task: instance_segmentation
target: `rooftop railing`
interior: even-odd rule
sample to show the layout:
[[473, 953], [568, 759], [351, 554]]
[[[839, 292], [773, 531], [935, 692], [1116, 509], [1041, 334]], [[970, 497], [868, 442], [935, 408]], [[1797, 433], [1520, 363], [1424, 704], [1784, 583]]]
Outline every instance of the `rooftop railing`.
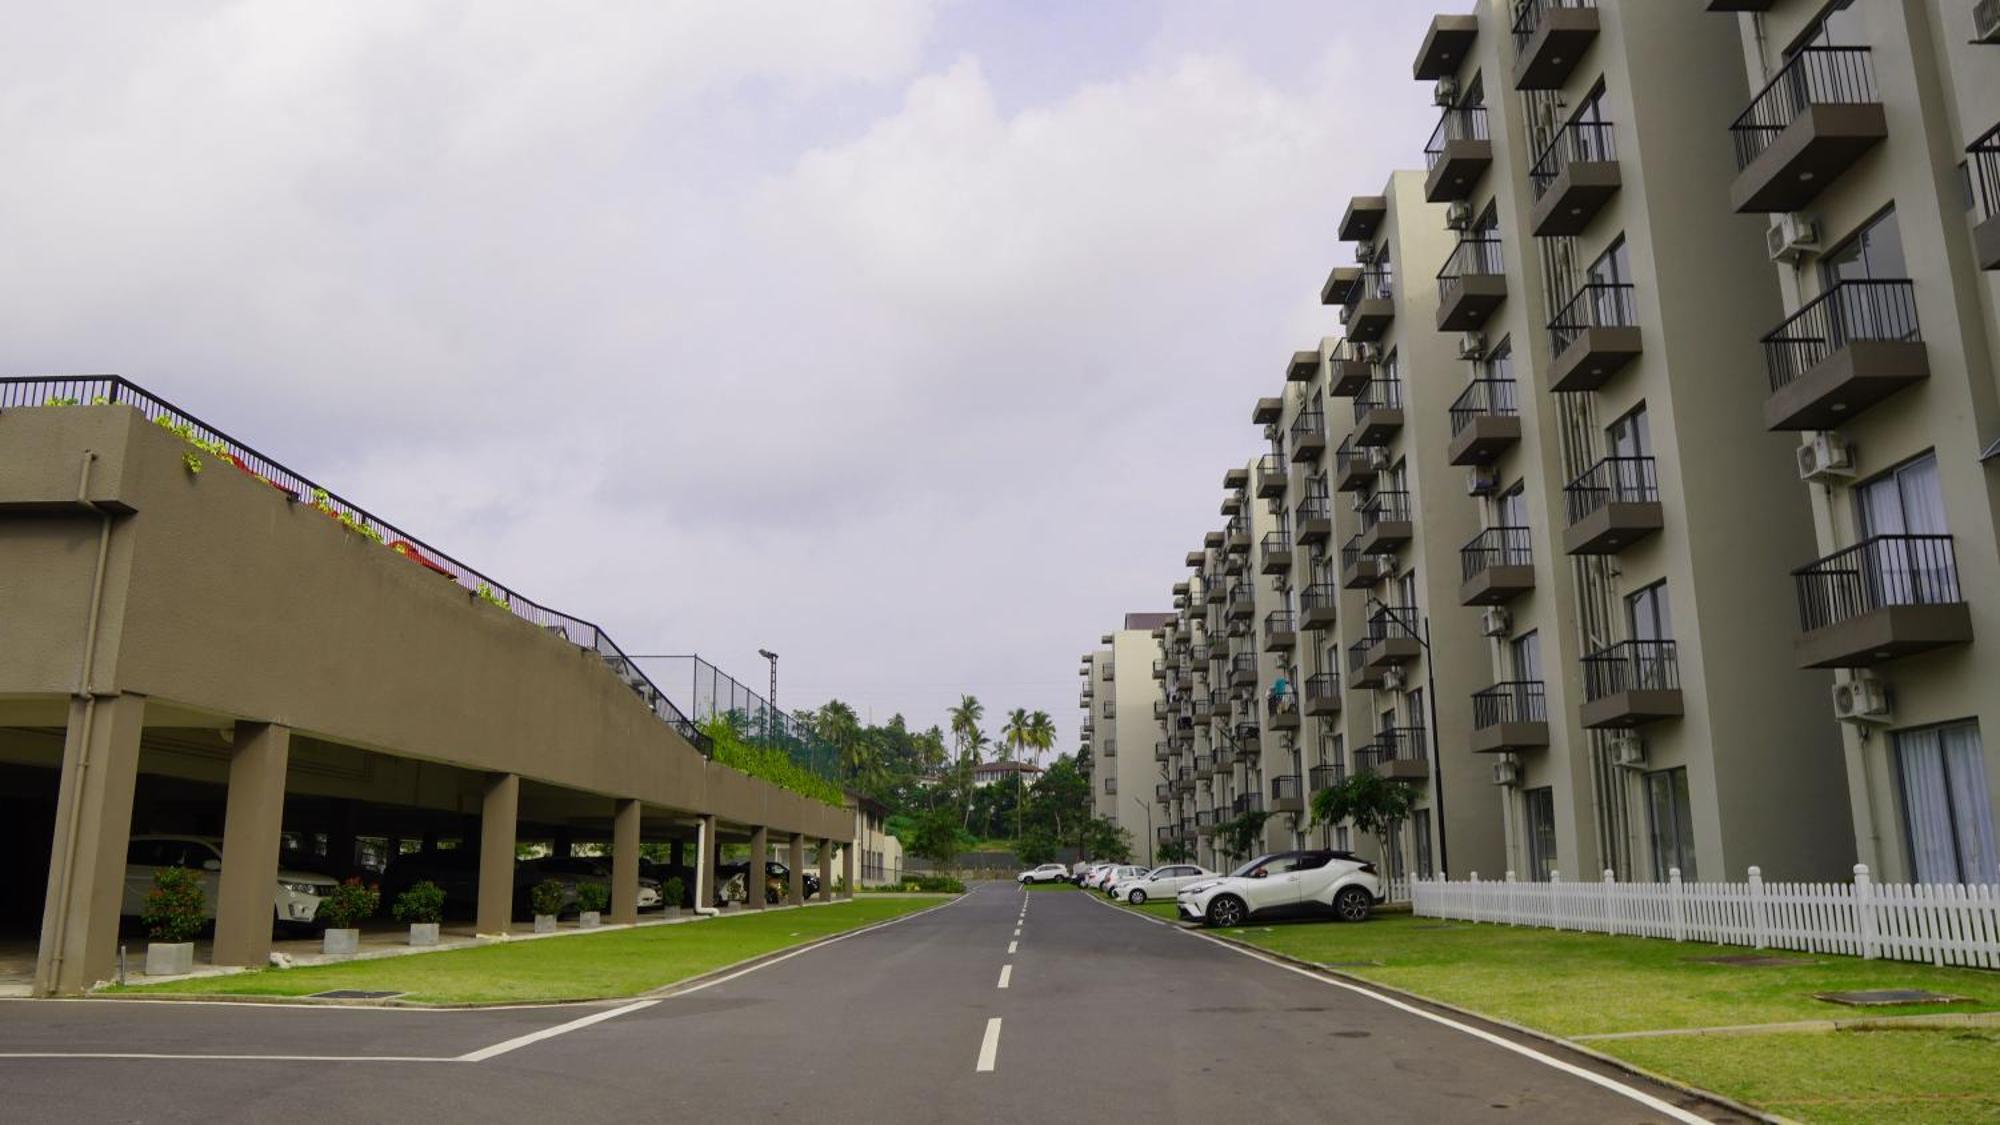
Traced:
[[1864, 104], [1878, 101], [1869, 47], [1809, 47], [1798, 50], [1755, 97], [1730, 127], [1739, 171], [1746, 168], [1811, 105], [1818, 104]]

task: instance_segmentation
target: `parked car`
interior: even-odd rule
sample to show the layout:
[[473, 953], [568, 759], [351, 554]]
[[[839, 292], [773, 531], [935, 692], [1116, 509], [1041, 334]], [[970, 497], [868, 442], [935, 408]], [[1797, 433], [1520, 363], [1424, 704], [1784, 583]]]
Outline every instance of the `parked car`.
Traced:
[[[768, 904], [775, 904], [783, 900], [789, 886], [790, 868], [783, 862], [772, 860], [765, 863], [765, 874], [764, 901]], [[748, 862], [724, 865], [717, 869], [717, 887], [725, 887], [733, 880], [743, 879], [748, 873]], [[809, 900], [819, 893], [820, 885], [817, 874], [809, 871], [803, 874], [802, 887], [804, 898]]]
[[[217, 838], [195, 836], [143, 835], [130, 838], [120, 914], [138, 917], [144, 910], [147, 896], [153, 888], [154, 873], [161, 868], [182, 867], [198, 872], [203, 890], [205, 918], [213, 919], [216, 915], [222, 856], [222, 841]], [[338, 881], [329, 875], [280, 866], [273, 889], [273, 922], [279, 926], [306, 926], [314, 922], [321, 899], [331, 894]]]
[[1158, 867], [1143, 876], [1121, 881], [1113, 888], [1112, 897], [1139, 906], [1149, 900], [1173, 901], [1180, 890], [1199, 881], [1217, 878], [1217, 873], [1192, 864], [1177, 864]]
[[1069, 875], [1069, 869], [1060, 863], [1047, 863], [1024, 871], [1017, 875], [1017, 882], [1022, 884], [1041, 883], [1053, 883], [1066, 881]]
[[382, 902], [392, 905], [402, 892], [420, 882], [429, 881], [445, 892], [444, 910], [448, 918], [471, 918], [477, 908], [479, 853], [467, 847], [401, 854], [391, 859], [381, 878]]
[[1087, 889], [1095, 889], [1101, 885], [1103, 879], [1112, 869], [1115, 865], [1107, 863], [1099, 863], [1093, 865], [1085, 874], [1079, 884]]
[[[526, 862], [545, 878], [552, 877], [563, 880], [573, 888], [580, 883], [597, 882], [608, 887], [613, 876], [609, 859], [577, 856], [561, 857], [552, 856]], [[660, 881], [640, 874], [636, 910], [658, 909], [664, 905], [660, 890]], [[571, 893], [569, 903], [573, 905], [576, 897]]]
[[1115, 889], [1120, 883], [1144, 876], [1150, 870], [1146, 867], [1135, 865], [1120, 865], [1111, 868], [1099, 881], [1098, 888], [1108, 895], [1116, 898]]
[[1086, 873], [1096, 864], [1092, 861], [1086, 860], [1080, 860], [1071, 866], [1069, 873], [1069, 881], [1075, 884], [1080, 884]]
[[1184, 920], [1225, 927], [1241, 925], [1247, 921], [1329, 914], [1343, 921], [1362, 921], [1382, 898], [1376, 866], [1344, 851], [1305, 850], [1274, 853], [1255, 858], [1224, 877], [1194, 882], [1176, 894], [1178, 914]]

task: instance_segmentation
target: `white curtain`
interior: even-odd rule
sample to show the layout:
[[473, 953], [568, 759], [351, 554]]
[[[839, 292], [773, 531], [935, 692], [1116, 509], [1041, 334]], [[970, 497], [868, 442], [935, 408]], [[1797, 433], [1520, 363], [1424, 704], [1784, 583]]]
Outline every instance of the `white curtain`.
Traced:
[[1896, 744], [1915, 880], [1927, 883], [2000, 883], [2000, 854], [1996, 854], [1995, 834], [1980, 735], [1976, 724], [1967, 723], [1946, 727], [1897, 733]]

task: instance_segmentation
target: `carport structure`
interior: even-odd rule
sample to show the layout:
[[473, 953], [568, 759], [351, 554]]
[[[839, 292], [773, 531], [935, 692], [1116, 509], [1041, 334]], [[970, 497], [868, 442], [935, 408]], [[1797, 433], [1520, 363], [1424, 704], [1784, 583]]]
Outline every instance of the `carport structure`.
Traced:
[[[273, 892], [283, 844], [310, 841], [338, 874], [355, 861], [357, 840], [477, 848], [477, 929], [505, 933], [512, 919], [516, 841], [611, 844], [613, 919], [632, 920], [642, 842], [675, 842], [696, 848], [697, 902], [712, 902], [720, 840], [789, 841], [796, 882], [806, 840], [818, 841], [823, 875], [833, 847], [851, 841], [855, 816], [708, 761], [698, 732], [597, 627], [535, 604], [120, 379], [0, 380], [0, 623], [0, 762], [24, 840], [48, 833], [34, 990], [74, 994], [112, 975], [129, 837], [135, 829], [222, 838], [214, 954], [217, 964], [262, 964], [270, 949]], [[34, 896], [18, 884], [7, 897], [19, 905]]]

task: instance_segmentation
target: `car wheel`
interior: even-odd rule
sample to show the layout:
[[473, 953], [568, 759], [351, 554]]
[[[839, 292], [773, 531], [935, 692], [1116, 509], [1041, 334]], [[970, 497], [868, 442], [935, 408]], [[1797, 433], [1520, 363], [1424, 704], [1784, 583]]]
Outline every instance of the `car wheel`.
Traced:
[[1366, 920], [1372, 908], [1372, 896], [1364, 889], [1358, 886], [1348, 886], [1340, 890], [1334, 897], [1333, 904], [1334, 911], [1338, 919], [1345, 922], [1358, 922]]
[[1247, 915], [1244, 901], [1232, 895], [1223, 895], [1212, 901], [1207, 913], [1207, 921], [1212, 926], [1226, 928], [1239, 926]]
[[1148, 898], [1143, 890], [1135, 889], [1127, 896], [1128, 903], [1135, 906], [1144, 904]]

